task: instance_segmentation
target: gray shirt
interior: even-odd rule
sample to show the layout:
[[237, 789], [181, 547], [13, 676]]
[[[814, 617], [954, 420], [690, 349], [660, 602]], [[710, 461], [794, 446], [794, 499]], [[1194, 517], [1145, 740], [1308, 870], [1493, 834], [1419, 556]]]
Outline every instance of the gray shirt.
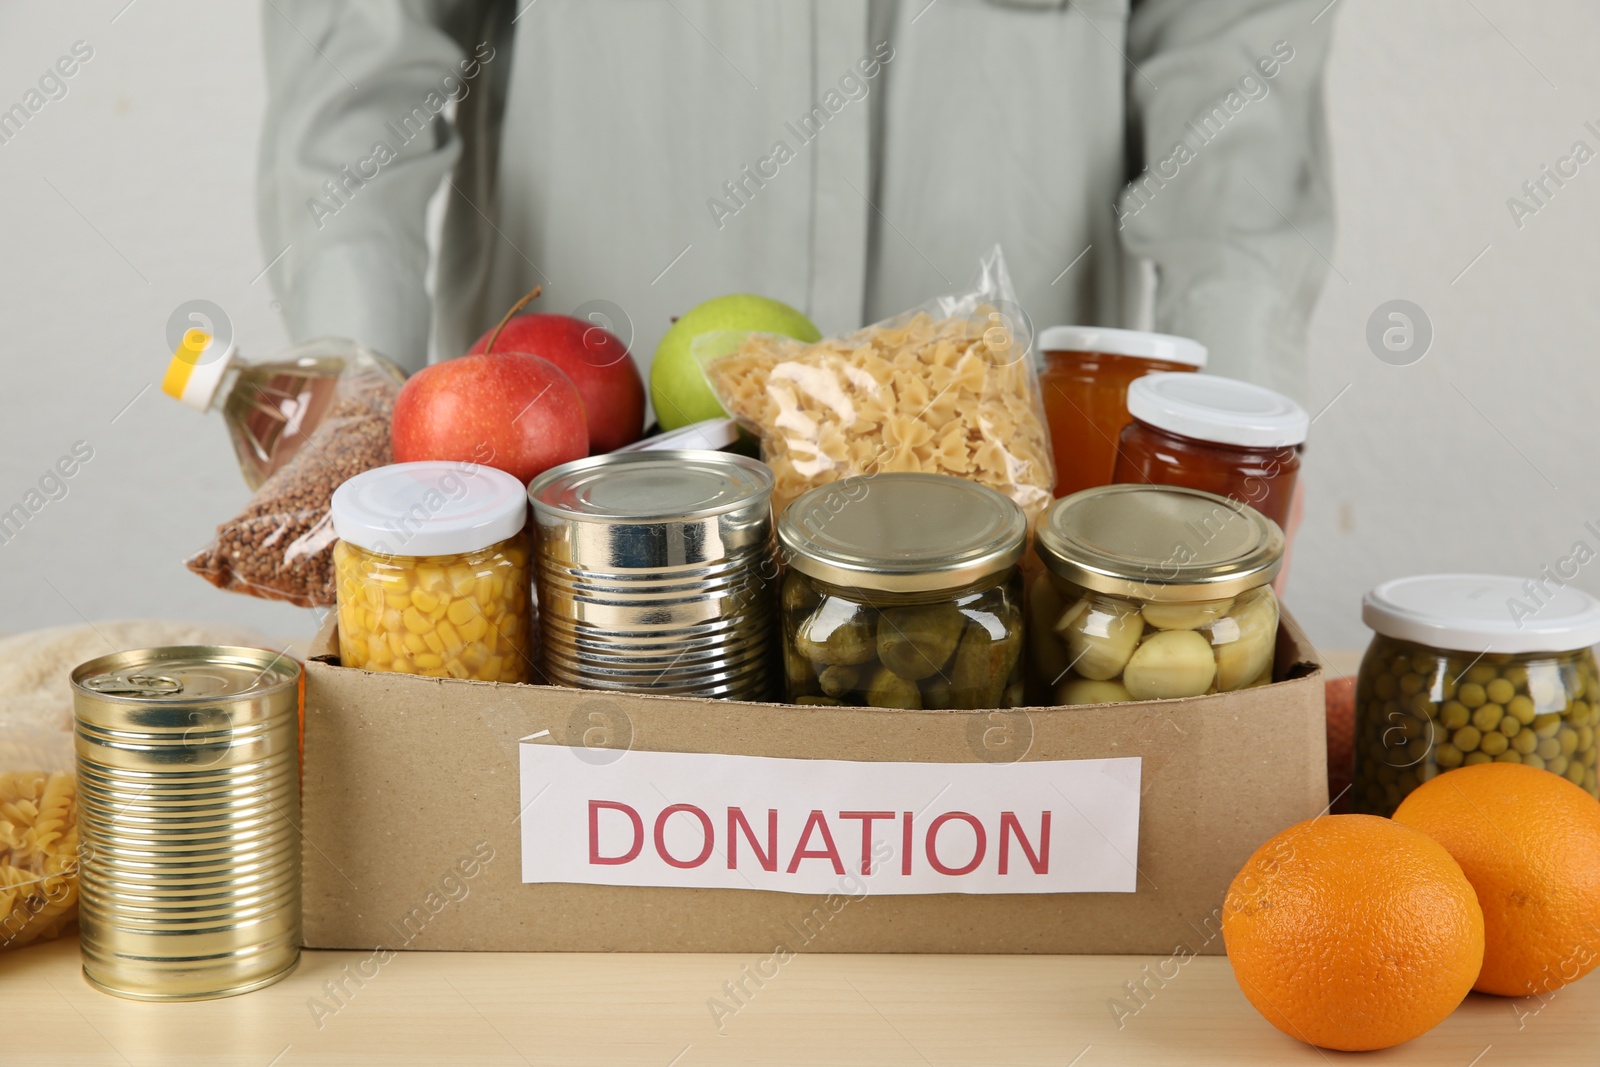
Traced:
[[818, 0], [270, 0], [264, 11], [269, 101], [260, 154], [259, 223], [274, 285], [295, 338], [331, 333], [358, 338], [411, 367], [460, 353], [526, 289], [544, 287], [535, 309], [597, 315], [626, 339], [643, 367], [673, 317], [711, 296], [747, 290], [790, 302], [828, 333], [855, 328], [965, 285], [986, 248], [1001, 243], [1023, 306], [1038, 327], [1061, 323], [1143, 326], [1194, 337], [1211, 347], [1211, 370], [1303, 395], [1305, 326], [1326, 273], [1332, 226], [1321, 88], [1331, 14], [1320, 0]]

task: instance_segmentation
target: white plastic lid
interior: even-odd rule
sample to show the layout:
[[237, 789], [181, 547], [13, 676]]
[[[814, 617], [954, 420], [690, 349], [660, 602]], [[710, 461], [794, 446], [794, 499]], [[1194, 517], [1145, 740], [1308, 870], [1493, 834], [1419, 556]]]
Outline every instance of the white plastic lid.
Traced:
[[465, 462], [425, 461], [381, 466], [349, 478], [336, 489], [331, 500], [332, 525], [338, 538], [364, 549], [386, 555], [411, 556], [447, 555], [481, 550], [513, 536], [523, 529], [527, 506], [526, 488], [514, 476], [494, 468]]
[[1120, 355], [1175, 362], [1202, 368], [1206, 365], [1208, 352], [1205, 346], [1190, 338], [1151, 332], [1092, 326], [1056, 326], [1047, 328], [1039, 335], [1038, 346], [1041, 351], [1078, 351]]
[[1310, 423], [1309, 413], [1293, 400], [1253, 383], [1211, 375], [1182, 372], [1164, 372], [1145, 376], [1130, 383], [1127, 401], [1128, 413], [1137, 420], [1174, 434], [1225, 445], [1266, 448], [1299, 445], [1306, 440]]
[[1570, 585], [1557, 586], [1554, 581], [1498, 575], [1438, 574], [1395, 579], [1378, 585], [1363, 597], [1362, 620], [1380, 635], [1447, 650], [1510, 654], [1571, 651], [1600, 643], [1600, 600]]

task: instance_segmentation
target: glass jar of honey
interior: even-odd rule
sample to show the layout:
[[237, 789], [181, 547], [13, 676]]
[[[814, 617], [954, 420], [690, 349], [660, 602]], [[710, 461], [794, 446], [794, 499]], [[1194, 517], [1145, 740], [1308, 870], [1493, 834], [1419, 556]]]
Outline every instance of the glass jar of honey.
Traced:
[[1043, 330], [1038, 341], [1043, 357], [1040, 382], [1051, 437], [1056, 471], [1056, 497], [1111, 483], [1119, 434], [1128, 423], [1127, 394], [1131, 381], [1155, 372], [1192, 372], [1204, 368], [1208, 350], [1198, 342], [1185, 338], [1149, 332], [1086, 326], [1056, 326]]
[[1132, 421], [1121, 432], [1113, 482], [1176, 486], [1204, 490], [1250, 505], [1286, 529], [1289, 524], [1292, 500], [1300, 466], [1300, 454], [1309, 429], [1310, 417], [1298, 403], [1273, 391], [1251, 383], [1210, 375], [1164, 373], [1147, 376], [1130, 384], [1127, 402]]

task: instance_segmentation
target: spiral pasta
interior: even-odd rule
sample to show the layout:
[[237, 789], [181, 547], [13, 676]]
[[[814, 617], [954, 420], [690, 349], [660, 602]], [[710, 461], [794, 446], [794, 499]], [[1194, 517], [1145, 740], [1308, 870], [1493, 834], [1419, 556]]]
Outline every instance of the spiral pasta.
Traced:
[[0, 773], [0, 950], [54, 937], [76, 917], [78, 892], [78, 840], [74, 778], [65, 772], [17, 771]]

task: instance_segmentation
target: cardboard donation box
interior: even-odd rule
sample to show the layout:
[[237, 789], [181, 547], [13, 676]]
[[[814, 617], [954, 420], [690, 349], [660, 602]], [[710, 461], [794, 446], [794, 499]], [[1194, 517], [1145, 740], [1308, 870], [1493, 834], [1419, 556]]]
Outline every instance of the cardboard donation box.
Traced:
[[1327, 806], [1323, 676], [1310, 643], [1285, 614], [1272, 684], [1228, 694], [1113, 705], [964, 712], [756, 704], [371, 673], [339, 666], [333, 622], [319, 635], [307, 668], [304, 751], [304, 942], [310, 948], [373, 949], [750, 952], [1221, 953], [1220, 910], [1226, 886], [1251, 853], [1271, 835]]

